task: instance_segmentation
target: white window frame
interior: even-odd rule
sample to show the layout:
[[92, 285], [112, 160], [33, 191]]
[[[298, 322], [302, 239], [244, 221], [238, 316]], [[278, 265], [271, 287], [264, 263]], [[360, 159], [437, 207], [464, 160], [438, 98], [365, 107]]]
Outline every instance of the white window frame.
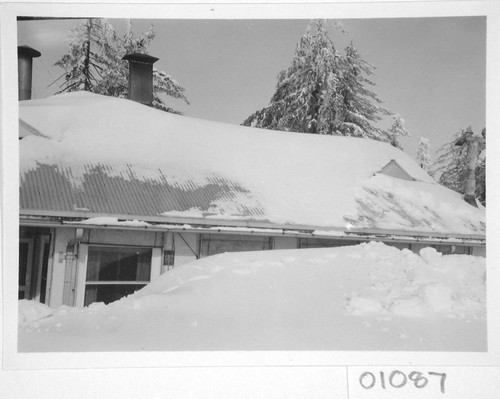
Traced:
[[149, 246], [133, 245], [111, 244], [106, 243], [100, 244], [91, 243], [93, 244], [80, 244], [78, 260], [76, 299], [76, 307], [84, 307], [85, 297], [85, 291], [87, 283], [86, 279], [89, 247], [105, 247], [128, 248], [132, 248], [151, 249], [151, 257], [150, 280], [146, 282], [130, 281], [132, 282], [124, 281], [120, 281], [116, 282], [112, 281], [90, 282], [90, 284], [126, 284], [148, 284], [152, 281], [160, 276], [162, 259], [161, 248], [158, 248]]

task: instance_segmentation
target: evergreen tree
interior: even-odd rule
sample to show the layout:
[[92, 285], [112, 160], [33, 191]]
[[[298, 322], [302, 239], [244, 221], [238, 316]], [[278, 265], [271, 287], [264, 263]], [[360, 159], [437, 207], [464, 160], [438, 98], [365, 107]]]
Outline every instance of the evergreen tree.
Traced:
[[417, 162], [421, 168], [428, 172], [430, 167], [432, 163], [431, 150], [429, 139], [422, 137], [420, 137], [416, 156]]
[[102, 65], [105, 63], [106, 57], [104, 43], [116, 41], [114, 37], [109, 37], [111, 31], [110, 26], [107, 20], [97, 20], [89, 19], [85, 22], [80, 24], [70, 32], [68, 39], [69, 43], [69, 52], [54, 64], [59, 66], [66, 71], [59, 79], [64, 78], [61, 88], [61, 92], [81, 90], [89, 91], [98, 84], [100, 78], [103, 71]]
[[[128, 97], [128, 62], [121, 59], [127, 54], [136, 53], [147, 53], [147, 48], [155, 36], [152, 28], [138, 37], [133, 34], [130, 21], [127, 21], [126, 33], [121, 38], [107, 19], [88, 19], [72, 30], [69, 36], [69, 51], [55, 64], [66, 71], [59, 79], [64, 78], [60, 92], [65, 92], [83, 90], [105, 95], [120, 97]], [[164, 94], [189, 103], [184, 94], [184, 88], [165, 72], [153, 68], [153, 107], [169, 112], [179, 113], [166, 105], [160, 94]]]
[[[336, 95], [339, 99], [340, 116], [342, 121], [341, 127], [337, 133], [346, 136], [353, 136], [370, 138], [383, 141], [390, 141], [391, 135], [383, 129], [377, 127], [375, 124], [381, 120], [383, 116], [390, 115], [390, 112], [385, 108], [381, 106], [382, 101], [378, 97], [369, 87], [376, 85], [369, 77], [374, 74], [375, 67], [364, 60], [351, 42], [345, 50], [345, 57], [342, 58], [340, 75], [342, 84], [341, 91]], [[400, 133], [395, 131], [394, 135]]]
[[243, 123], [244, 125], [270, 129], [309, 133], [362, 137], [385, 141], [390, 141], [389, 133], [375, 126], [376, 122], [380, 121], [383, 115], [388, 115], [389, 111], [382, 107], [380, 99], [368, 87], [374, 84], [368, 77], [373, 74], [374, 67], [363, 60], [352, 43], [345, 49], [345, 57], [337, 51], [327, 32], [324, 22], [319, 20], [313, 26], [309, 26], [299, 42], [290, 66], [279, 73], [276, 90], [268, 106], [250, 115]]
[[391, 145], [400, 149], [403, 149], [399, 139], [401, 137], [406, 137], [411, 135], [409, 133], [404, 126], [404, 119], [398, 114], [392, 116], [393, 120], [392, 126], [389, 130], [389, 136]]
[[[450, 142], [444, 144], [438, 151], [438, 157], [433, 166], [432, 176], [442, 185], [462, 194], [464, 194], [468, 175], [469, 148], [467, 145], [459, 146], [456, 145], [457, 140], [464, 135], [466, 129], [462, 129], [455, 134]], [[486, 188], [485, 171], [486, 163], [485, 150], [479, 154], [475, 172], [476, 176], [476, 197], [484, 206], [486, 202]]]
[[272, 98], [269, 106], [253, 114], [243, 122], [247, 125], [271, 129], [310, 133], [316, 133], [325, 132], [325, 126], [318, 126], [318, 116], [322, 114], [322, 119], [335, 120], [335, 117], [327, 119], [327, 112], [331, 111], [322, 106], [325, 100], [331, 104], [335, 101], [334, 95], [337, 91], [340, 56], [335, 49], [333, 43], [326, 34], [323, 23], [317, 22], [317, 34], [312, 34], [310, 25], [296, 47], [295, 55], [289, 68], [279, 73], [276, 91]]

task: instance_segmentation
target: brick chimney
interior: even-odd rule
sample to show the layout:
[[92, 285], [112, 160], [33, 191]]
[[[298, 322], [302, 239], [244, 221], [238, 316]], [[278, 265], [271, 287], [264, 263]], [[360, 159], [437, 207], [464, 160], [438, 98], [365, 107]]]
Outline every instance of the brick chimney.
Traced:
[[153, 101], [153, 64], [159, 59], [157, 58], [146, 54], [134, 53], [125, 55], [123, 59], [129, 61], [129, 67], [128, 98], [132, 100], [146, 105], [151, 106]]
[[39, 57], [41, 53], [34, 49], [25, 45], [21, 45], [23, 46], [18, 46], [18, 95], [19, 101], [31, 99], [32, 93], [32, 62], [33, 58]]

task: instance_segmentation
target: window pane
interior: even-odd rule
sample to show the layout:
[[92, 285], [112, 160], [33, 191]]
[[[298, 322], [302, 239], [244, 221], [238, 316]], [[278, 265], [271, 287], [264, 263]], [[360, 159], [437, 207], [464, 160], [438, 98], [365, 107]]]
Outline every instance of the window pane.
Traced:
[[437, 248], [438, 253], [439, 252], [440, 252], [444, 255], [446, 255], [452, 253], [452, 246], [450, 245], [442, 245]]
[[131, 294], [145, 286], [144, 284], [114, 284], [96, 285], [88, 284], [86, 285], [84, 306], [87, 306], [94, 302], [103, 302], [106, 304], [116, 301], [123, 297]]
[[327, 239], [315, 238], [300, 238], [300, 248], [318, 248], [335, 247], [348, 246], [357, 245], [361, 242], [356, 241], [344, 240]]
[[464, 246], [456, 246], [454, 254], [469, 254], [469, 248]]
[[99, 271], [101, 256], [101, 252], [96, 248], [89, 248], [88, 255], [86, 281], [98, 281]]
[[89, 251], [87, 267], [87, 281], [150, 281], [151, 263], [152, 250], [148, 248], [101, 247], [90, 247]]
[[250, 236], [209, 236], [207, 235], [202, 237], [201, 256], [208, 256], [228, 252], [253, 251], [266, 250], [270, 249], [269, 240], [267, 237]]

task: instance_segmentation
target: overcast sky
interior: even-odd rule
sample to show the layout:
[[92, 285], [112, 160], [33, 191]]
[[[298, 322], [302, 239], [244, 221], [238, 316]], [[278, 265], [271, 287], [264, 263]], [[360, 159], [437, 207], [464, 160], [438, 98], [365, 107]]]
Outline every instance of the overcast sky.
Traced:
[[[429, 138], [434, 150], [451, 139], [455, 132], [470, 125], [478, 133], [485, 125], [486, 17], [455, 17], [449, 18], [364, 19], [341, 20], [344, 33], [329, 25], [329, 31], [338, 51], [342, 51], [351, 39], [364, 59], [376, 66], [374, 90], [392, 112], [401, 114], [412, 137], [401, 140], [406, 152], [414, 158], [420, 135]], [[153, 25], [156, 35], [148, 53], [161, 59], [154, 65], [173, 76], [185, 89], [190, 106], [172, 99], [168, 104], [189, 116], [238, 124], [256, 110], [265, 107], [273, 94], [279, 71], [289, 66], [297, 43], [308, 25], [309, 20], [133, 20], [133, 29], [138, 35]], [[75, 20], [51, 21], [27, 21], [18, 23], [18, 45], [26, 44], [40, 51], [43, 55], [34, 61], [33, 98], [43, 98], [59, 90], [57, 85], [48, 86], [63, 73], [61, 69], [52, 65], [67, 51], [66, 38], [70, 29], [81, 21]], [[123, 20], [111, 20], [117, 30], [122, 31], [124, 26]], [[381, 127], [389, 127], [387, 122]]]

